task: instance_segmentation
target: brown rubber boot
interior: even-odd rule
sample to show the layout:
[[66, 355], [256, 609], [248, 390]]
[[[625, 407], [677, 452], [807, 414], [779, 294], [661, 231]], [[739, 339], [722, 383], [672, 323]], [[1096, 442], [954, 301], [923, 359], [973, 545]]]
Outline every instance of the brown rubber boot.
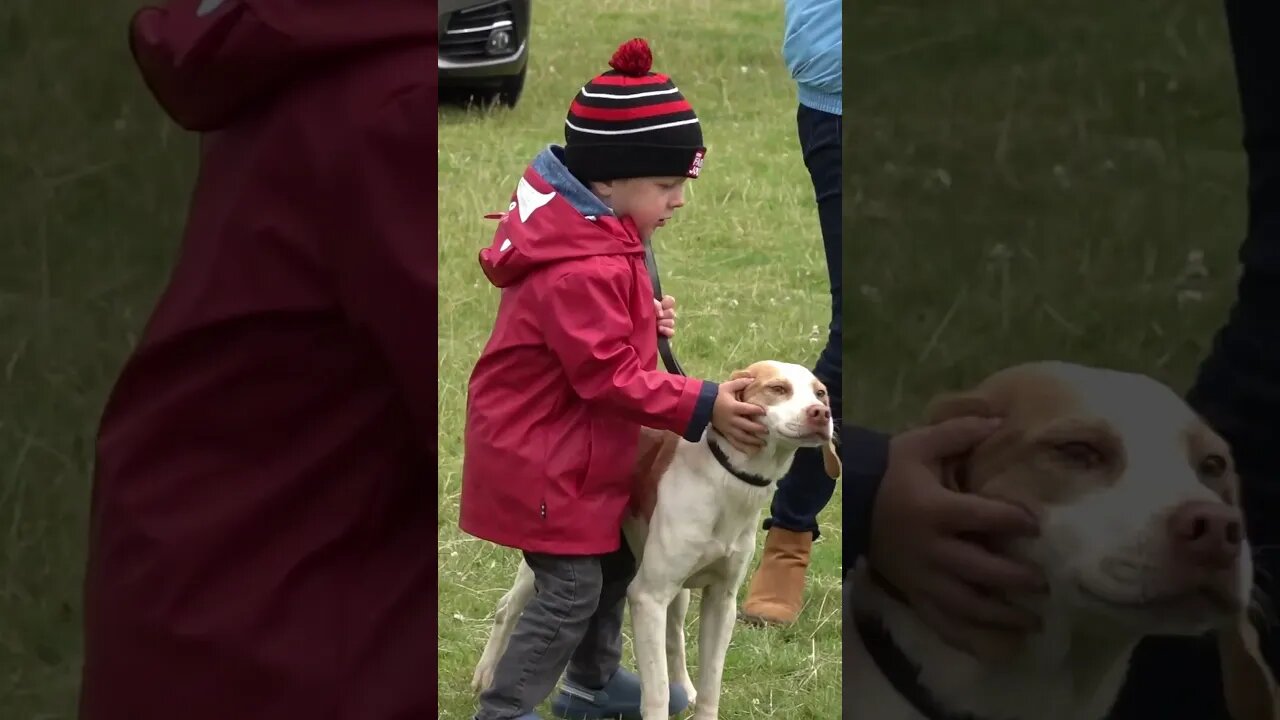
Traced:
[[768, 532], [760, 565], [752, 579], [741, 612], [742, 619], [752, 623], [788, 625], [795, 622], [801, 610], [813, 536], [810, 531], [796, 532], [774, 526]]

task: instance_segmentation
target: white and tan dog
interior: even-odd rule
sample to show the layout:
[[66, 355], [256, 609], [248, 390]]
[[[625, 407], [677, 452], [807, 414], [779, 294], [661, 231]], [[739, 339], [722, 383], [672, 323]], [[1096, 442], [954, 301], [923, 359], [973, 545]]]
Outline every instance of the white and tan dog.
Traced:
[[1146, 376], [1060, 363], [1034, 363], [997, 372], [971, 392], [942, 397], [931, 406], [931, 422], [968, 415], [1004, 417], [1001, 428], [956, 467], [953, 488], [1020, 503], [1040, 518], [1041, 536], [1011, 545], [1011, 552], [1042, 567], [1051, 587], [1047, 599], [1014, 598], [1042, 615], [1044, 628], [1003, 660], [982, 662], [947, 645], [861, 563], [846, 584], [844, 684], [844, 716], [882, 720], [934, 720], [939, 717], [1014, 720], [1103, 720], [1111, 709], [1125, 678], [1131, 652], [1142, 637], [1155, 634], [1196, 635], [1215, 632], [1233, 676], [1227, 678], [1229, 698], [1237, 720], [1273, 719], [1274, 682], [1258, 660], [1255, 637], [1246, 615], [1252, 590], [1252, 564], [1238, 504], [1238, 487], [1228, 446], [1170, 389]]
[[[627, 592], [634, 632], [634, 650], [642, 687], [644, 720], [667, 719], [671, 682], [682, 686], [695, 706], [695, 719], [717, 719], [724, 661], [735, 622], [735, 599], [753, 557], [761, 513], [800, 447], [823, 447], [826, 473], [838, 479], [841, 465], [834, 448], [834, 430], [826, 388], [802, 365], [763, 360], [731, 376], [755, 378], [740, 397], [767, 410], [758, 420], [769, 430], [766, 445], [750, 456], [736, 449], [710, 427], [701, 442], [688, 442], [672, 433], [647, 432], [637, 464], [631, 513], [622, 530], [639, 566]], [[535, 592], [533, 572], [522, 562], [512, 588], [499, 600], [493, 630], [473, 676], [473, 690], [486, 688], [519, 616]], [[686, 665], [684, 623], [692, 589], [701, 589], [699, 633], [699, 682], [693, 684]]]

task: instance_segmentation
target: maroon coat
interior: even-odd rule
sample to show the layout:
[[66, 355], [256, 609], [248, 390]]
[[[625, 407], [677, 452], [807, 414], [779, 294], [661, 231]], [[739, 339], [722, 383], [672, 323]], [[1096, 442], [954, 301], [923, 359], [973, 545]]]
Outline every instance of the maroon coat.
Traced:
[[627, 509], [641, 426], [673, 431], [697, 440], [709, 421], [718, 385], [657, 371], [656, 318], [651, 284], [644, 264], [643, 245], [629, 219], [620, 221], [566, 171], [555, 151], [547, 149], [525, 171], [512, 206], [497, 228], [492, 246], [481, 253], [481, 266], [492, 283], [503, 289], [494, 330], [475, 367], [469, 386], [460, 517], [461, 528], [472, 535], [521, 550], [568, 555], [602, 554], [618, 549], [623, 516]]
[[436, 716], [435, 639], [435, 320], [437, 291], [434, 190], [435, 124], [435, 15], [422, 0], [230, 0], [202, 18], [195, 0], [174, 0], [163, 9], [144, 9], [132, 23], [132, 48], [144, 77], [164, 108], [185, 128], [203, 130], [199, 171], [179, 256], [167, 288], [109, 398], [98, 437], [85, 600], [85, 657], [81, 710], [82, 720], [416, 720]]

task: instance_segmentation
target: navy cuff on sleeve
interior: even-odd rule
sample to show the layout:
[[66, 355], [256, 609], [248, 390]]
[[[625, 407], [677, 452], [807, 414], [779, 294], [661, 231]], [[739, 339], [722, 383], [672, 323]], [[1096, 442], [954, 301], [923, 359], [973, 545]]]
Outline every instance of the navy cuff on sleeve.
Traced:
[[846, 425], [842, 430], [841, 454], [846, 487], [843, 506], [844, 547], [842, 551], [842, 576], [855, 566], [858, 558], [868, 551], [872, 513], [877, 494], [888, 465], [889, 435], [864, 428]]
[[691, 420], [683, 436], [688, 442], [698, 442], [711, 420], [715, 401], [718, 394], [718, 383], [703, 381]]

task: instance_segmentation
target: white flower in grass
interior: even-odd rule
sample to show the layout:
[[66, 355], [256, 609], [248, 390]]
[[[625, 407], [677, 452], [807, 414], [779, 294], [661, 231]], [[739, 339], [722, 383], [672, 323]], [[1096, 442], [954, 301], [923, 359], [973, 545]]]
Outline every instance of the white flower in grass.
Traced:
[[1176, 297], [1177, 304], [1179, 307], [1200, 302], [1204, 299], [1204, 295], [1200, 290], [1190, 289], [1182, 289], [1177, 292]]

